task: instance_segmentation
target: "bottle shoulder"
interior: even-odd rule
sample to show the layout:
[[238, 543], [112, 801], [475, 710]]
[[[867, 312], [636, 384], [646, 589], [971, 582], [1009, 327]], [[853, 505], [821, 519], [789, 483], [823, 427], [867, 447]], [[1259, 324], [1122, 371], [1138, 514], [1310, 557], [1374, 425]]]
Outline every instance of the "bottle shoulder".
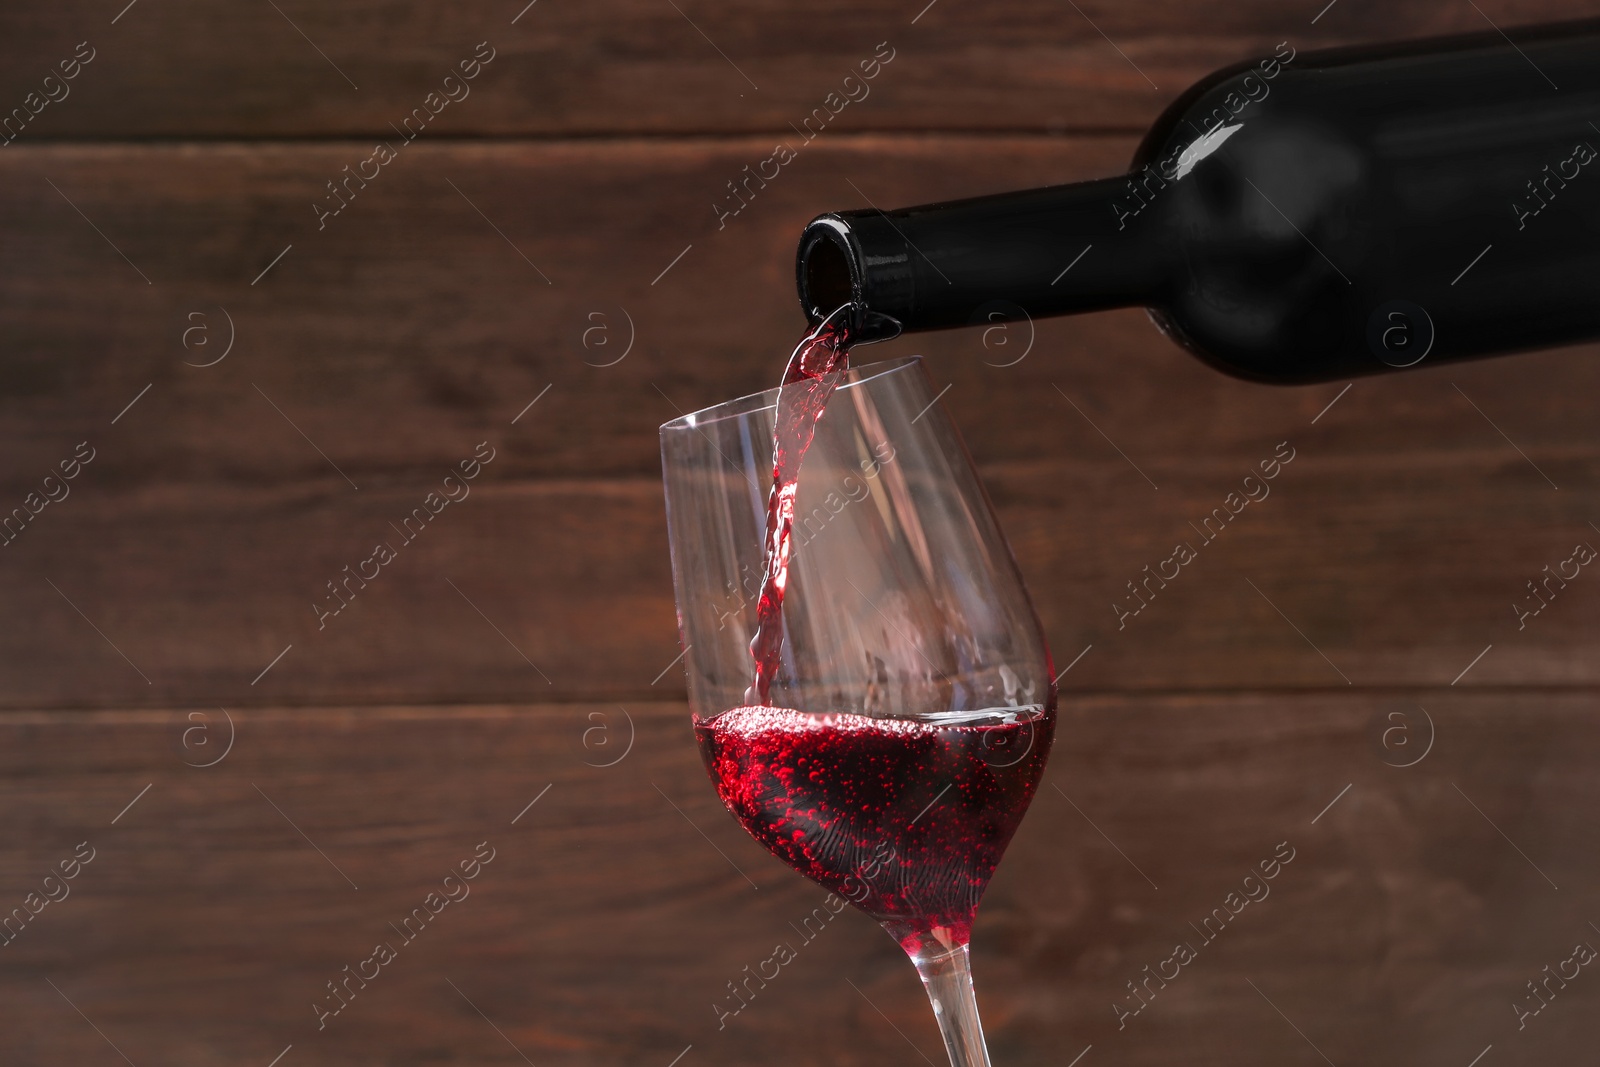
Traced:
[[1436, 152], [1488, 142], [1528, 139], [1568, 125], [1575, 116], [1591, 117], [1600, 105], [1600, 19], [1519, 30], [1513, 44], [1497, 33], [1473, 34], [1376, 45], [1305, 51], [1284, 40], [1270, 54], [1219, 69], [1189, 87], [1158, 116], [1135, 152], [1133, 169], [1173, 169], [1189, 147], [1218, 128], [1243, 124], [1314, 123], [1339, 130], [1347, 138], [1398, 155]]
[[1373, 338], [1400, 337], [1388, 327], [1395, 308], [1404, 305], [1435, 360], [1585, 339], [1600, 330], [1600, 274], [1587, 236], [1600, 227], [1600, 197], [1586, 196], [1592, 161], [1600, 159], [1600, 130], [1588, 123], [1600, 110], [1600, 31], [1517, 42], [1523, 50], [1471, 40], [1442, 51], [1411, 47], [1300, 54], [1225, 69], [1197, 84], [1165, 113], [1140, 148], [1123, 212], [1165, 259], [1157, 317], [1167, 334], [1214, 365], [1241, 376], [1277, 382], [1383, 371], [1394, 355]]

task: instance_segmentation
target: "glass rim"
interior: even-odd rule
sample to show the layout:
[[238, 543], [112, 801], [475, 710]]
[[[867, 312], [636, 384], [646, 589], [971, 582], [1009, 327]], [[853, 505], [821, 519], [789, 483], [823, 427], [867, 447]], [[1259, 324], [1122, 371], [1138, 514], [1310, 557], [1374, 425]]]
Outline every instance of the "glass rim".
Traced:
[[[660, 425], [659, 431], [663, 436], [672, 431], [699, 429], [714, 423], [775, 408], [779, 387], [770, 389], [722, 402], [676, 418]], [[841, 393], [890, 374], [897, 373], [921, 364], [924, 360], [920, 354], [896, 357], [850, 369], [847, 379], [839, 384], [835, 393]]]

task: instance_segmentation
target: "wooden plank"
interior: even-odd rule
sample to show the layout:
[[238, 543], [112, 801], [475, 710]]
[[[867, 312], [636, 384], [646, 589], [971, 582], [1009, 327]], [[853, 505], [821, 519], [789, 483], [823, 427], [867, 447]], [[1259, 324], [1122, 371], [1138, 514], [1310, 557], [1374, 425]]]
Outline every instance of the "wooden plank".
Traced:
[[[0, 723], [0, 809], [6, 812], [0, 899], [17, 906], [82, 841], [95, 850], [65, 899], [47, 906], [0, 955], [8, 1054], [15, 1063], [117, 1061], [85, 1016], [135, 1064], [266, 1063], [292, 1044], [292, 1063], [627, 1064], [716, 1063], [762, 1062], [777, 1048], [793, 1064], [915, 1063], [941, 1055], [928, 1006], [900, 950], [850, 911], [804, 943], [794, 929], [823, 896], [747, 839], [716, 805], [679, 704], [637, 705], [628, 721], [611, 705], [236, 711], [234, 746], [220, 761], [182, 732], [203, 727], [220, 746], [228, 726], [168, 711], [6, 715]], [[975, 933], [975, 969], [994, 1056], [1005, 1063], [1062, 1065], [1092, 1043], [1092, 1057], [1134, 1064], [1317, 1061], [1305, 1038], [1336, 1063], [1468, 1062], [1487, 1045], [1558, 1063], [1589, 1047], [1594, 992], [1579, 977], [1519, 1033], [1511, 1004], [1577, 941], [1595, 941], [1584, 903], [1599, 878], [1593, 841], [1596, 693], [1478, 695], [1443, 688], [1420, 693], [1075, 698], [1067, 702], [1045, 786], [990, 890]], [[464, 899], [448, 906], [320, 1031], [312, 1003], [379, 941], [483, 841], [495, 851]], [[781, 942], [800, 942], [796, 959], [719, 1032], [713, 1003]], [[1179, 941], [1198, 945], [1197, 958], [1120, 1030], [1113, 1005]], [[1192, 929], [1228, 898], [1285, 841], [1295, 857], [1207, 943]], [[1378, 741], [1378, 728], [1403, 723], [1414, 746], [1426, 740], [1418, 703], [1430, 711], [1435, 735], [1426, 756]]]
[[[656, 425], [682, 411], [768, 386], [797, 328], [786, 258], [799, 225], [853, 181], [876, 200], [908, 201], [1103, 172], [1131, 150], [1127, 139], [865, 138], [816, 148], [724, 229], [688, 215], [761, 141], [416, 147], [321, 232], [307, 222], [314, 183], [351, 157], [345, 146], [19, 147], [1, 157], [0, 288], [1, 493], [15, 507], [83, 440], [97, 451], [71, 490], [5, 548], [0, 587], [28, 624], [0, 631], [1, 705], [23, 707], [648, 698], [682, 682], [667, 666], [677, 654], [656, 458]], [[1513, 603], [1534, 604], [1524, 584], [1598, 536], [1583, 502], [1597, 470], [1591, 404], [1600, 376], [1593, 346], [1331, 386], [1283, 390], [1230, 380], [1198, 365], [1131, 311], [1039, 323], [1025, 359], [1026, 326], [902, 339], [880, 354], [921, 352], [985, 472], [1063, 668], [1090, 644], [1072, 682], [1101, 690], [1439, 684], [1540, 685], [1595, 685], [1596, 600], [1582, 577], [1520, 630]], [[324, 631], [311, 605], [483, 441], [497, 450], [473, 492]], [[1194, 528], [1286, 440], [1297, 458], [1212, 546]], [[1180, 539], [1196, 543], [1201, 557], [1135, 617], [1128, 584], [1169, 558]], [[153, 281], [150, 286], [65, 202], [64, 193]]]
[[[0, 487], [23, 493], [88, 434], [123, 433], [94, 469], [120, 486], [240, 480], [252, 484], [344, 483], [330, 461], [359, 484], [391, 484], [400, 473], [455, 464], [462, 446], [516, 430], [502, 467], [520, 477], [656, 476], [656, 425], [680, 412], [767, 387], [801, 326], [792, 287], [793, 242], [805, 221], [820, 210], [861, 204], [852, 182], [876, 203], [902, 203], [1112, 173], [1133, 150], [1130, 138], [869, 138], [815, 145], [721, 230], [713, 206], [727, 179], [769, 150], [764, 140], [412, 147], [320, 232], [312, 206], [324, 182], [363, 152], [348, 146], [80, 147], [18, 150], [2, 156], [0, 335], [12, 356], [0, 370], [0, 433], [8, 457]], [[1143, 468], [1261, 441], [1268, 419], [1308, 426], [1340, 387], [1274, 388], [1234, 381], [1202, 367], [1155, 332], [1137, 310], [1038, 322], [1029, 350], [1028, 326], [920, 335], [862, 351], [861, 359], [925, 351], [936, 375], [957, 381], [950, 396], [974, 450], [985, 461], [1033, 459], [1082, 440], [1115, 455], [1051, 385], [1055, 382]], [[1588, 348], [1366, 381], [1317, 425], [1345, 426], [1343, 406], [1369, 413], [1342, 446], [1382, 457], [1401, 451], [1499, 450], [1521, 463], [1484, 414], [1560, 482], [1586, 476], [1588, 396], [1598, 370]], [[196, 367], [221, 356], [232, 320], [235, 347], [220, 364]], [[152, 382], [152, 390], [111, 430], [112, 420]]]
[[[653, 479], [598, 484], [494, 482], [492, 472], [408, 545], [393, 527], [420, 503], [432, 480], [424, 475], [409, 489], [226, 490], [110, 493], [88, 484], [6, 549], [5, 592], [22, 625], [0, 631], [6, 707], [181, 703], [201, 707], [324, 700], [633, 700], [683, 692], [660, 491]], [[1599, 541], [1584, 523], [1581, 497], [1516, 483], [1494, 490], [1461, 490], [1497, 462], [1487, 454], [1454, 464], [1319, 455], [1312, 437], [1266, 501], [1252, 505], [1210, 546], [1186, 527], [1229, 492], [1235, 472], [1213, 465], [1178, 469], [1157, 495], [1114, 460], [992, 465], [986, 473], [1056, 656], [1072, 687], [1102, 690], [1443, 685], [1595, 685], [1596, 598], [1582, 576], [1520, 631], [1511, 604], [1527, 596], [1523, 583], [1566, 556], [1571, 543]], [[1202, 553], [1137, 616], [1118, 618], [1136, 602], [1125, 586], [1187, 536]], [[373, 581], [328, 590], [382, 541], [399, 554]]]
[[[0, 17], [0, 101], [8, 109], [47, 89], [59, 96], [25, 126], [21, 139], [385, 135], [485, 41], [496, 58], [428, 130], [450, 136], [785, 131], [843, 90], [862, 97], [828, 124], [843, 129], [1141, 130], [1186, 86], [1217, 67], [1272, 50], [1286, 38], [1299, 48], [1457, 32], [1487, 32], [1490, 18], [1504, 28], [1591, 14], [1574, 0], [1451, 8], [1412, 6], [1382, 10], [1351, 3], [1287, 8], [1258, 0], [1216, 8], [1169, 2], [1130, 4], [1091, 0], [1075, 9], [1038, 0], [995, 5], [876, 0], [866, 3], [660, 4], [629, 0], [584, 5], [532, 4], [510, 0], [450, 5], [448, 11], [385, 0], [322, 9], [302, 2], [222, 7], [197, 0], [122, 5], [71, 0], [41, 8], [15, 7]], [[43, 81], [87, 39], [95, 57], [71, 82], [46, 86]], [[864, 89], [843, 84], [886, 41], [895, 59]]]

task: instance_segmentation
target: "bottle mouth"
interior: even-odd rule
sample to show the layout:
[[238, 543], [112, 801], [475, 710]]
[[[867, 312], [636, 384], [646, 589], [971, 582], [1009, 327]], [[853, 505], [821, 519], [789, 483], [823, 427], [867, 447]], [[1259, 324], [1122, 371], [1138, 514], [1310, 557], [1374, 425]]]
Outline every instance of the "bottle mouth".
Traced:
[[856, 230], [848, 217], [840, 214], [827, 214], [814, 219], [803, 232], [797, 249], [796, 276], [798, 295], [809, 325], [815, 327], [844, 305], [852, 307], [849, 332], [852, 345], [870, 344], [894, 338], [903, 331], [902, 322], [872, 306], [874, 296], [868, 292]]
[[797, 268], [799, 295], [809, 321], [813, 324], [821, 321], [827, 310], [858, 301], [861, 287], [843, 225], [825, 216], [816, 220], [806, 228], [798, 251]]

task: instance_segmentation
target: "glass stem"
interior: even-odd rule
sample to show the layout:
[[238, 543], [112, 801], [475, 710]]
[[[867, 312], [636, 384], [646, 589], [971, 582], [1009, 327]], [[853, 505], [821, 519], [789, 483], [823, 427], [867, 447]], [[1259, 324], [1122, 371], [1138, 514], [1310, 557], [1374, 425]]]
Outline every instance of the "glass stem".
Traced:
[[968, 945], [962, 944], [941, 955], [913, 959], [927, 991], [953, 1067], [990, 1067], [971, 977]]

